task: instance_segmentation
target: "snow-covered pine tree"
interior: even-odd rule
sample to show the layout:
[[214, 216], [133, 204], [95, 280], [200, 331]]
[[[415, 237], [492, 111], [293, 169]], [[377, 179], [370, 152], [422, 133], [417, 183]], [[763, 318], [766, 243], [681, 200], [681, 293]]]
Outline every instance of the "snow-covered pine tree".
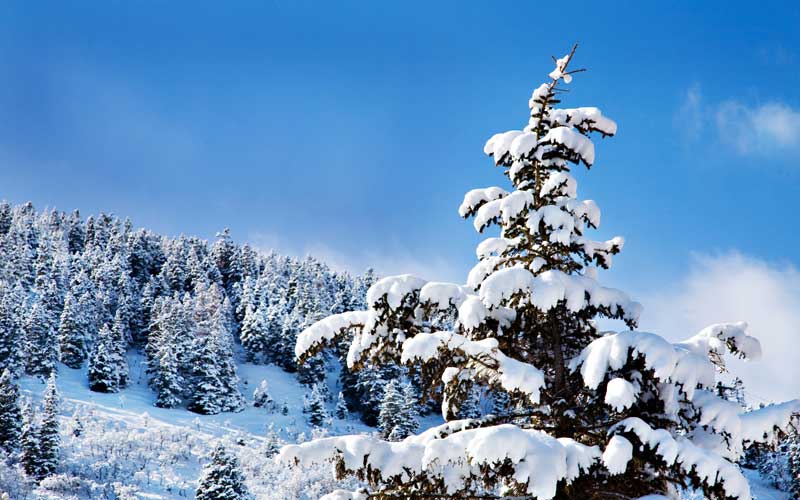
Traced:
[[22, 409], [22, 423], [20, 439], [20, 453], [19, 460], [26, 474], [33, 477], [37, 475], [40, 451], [39, 446], [39, 426], [34, 414], [30, 400], [26, 400], [23, 404]]
[[106, 325], [102, 325], [89, 360], [87, 375], [90, 390], [97, 392], [114, 393], [119, 391], [119, 387], [118, 362], [116, 344], [112, 330]]
[[349, 415], [349, 411], [347, 405], [343, 392], [339, 391], [337, 398], [337, 401], [335, 411], [335, 415], [337, 419], [343, 420], [347, 419]]
[[222, 290], [215, 283], [208, 287], [202, 287], [196, 291], [194, 311], [196, 329], [192, 363], [192, 394], [188, 409], [201, 414], [214, 414], [224, 411], [241, 411], [244, 407], [244, 399], [238, 388], [239, 381], [234, 362], [232, 348], [232, 334], [227, 330], [226, 315], [223, 305], [224, 300]]
[[323, 426], [329, 418], [325, 404], [325, 390], [318, 384], [312, 387], [310, 392], [304, 399], [304, 412], [308, 414], [308, 421], [310, 425], [317, 427]]
[[59, 464], [60, 442], [59, 423], [58, 418], [59, 396], [57, 391], [55, 371], [51, 374], [44, 392], [42, 408], [42, 421], [39, 430], [39, 451], [37, 473], [38, 477], [45, 477], [55, 472]]
[[24, 325], [26, 345], [26, 373], [33, 375], [47, 376], [55, 367], [56, 359], [58, 355], [57, 336], [52, 319], [45, 304], [38, 299], [29, 311]]
[[419, 424], [417, 418], [419, 414], [418, 408], [420, 405], [419, 396], [414, 386], [407, 382], [402, 384], [403, 404], [401, 411], [401, 415], [393, 432], [394, 436], [398, 439], [404, 439], [409, 436], [415, 434], [419, 428]]
[[116, 311], [111, 331], [112, 341], [113, 362], [116, 368], [117, 384], [119, 388], [123, 388], [128, 385], [129, 371], [127, 355], [128, 338], [128, 319], [120, 306]]
[[221, 401], [225, 396], [220, 374], [217, 343], [212, 334], [206, 332], [197, 338], [194, 344], [194, 353], [192, 364], [190, 383], [191, 390], [190, 401], [187, 408], [191, 411], [202, 414], [216, 414], [222, 411]]
[[[607, 269], [623, 244], [621, 237], [598, 243], [585, 235], [601, 221], [596, 203], [577, 199], [575, 178], [569, 173], [570, 164], [592, 166], [595, 158], [591, 134], [614, 135], [618, 127], [595, 107], [559, 109], [560, 86], [571, 82], [574, 50], [557, 61], [548, 81], [535, 90], [529, 102], [530, 118], [524, 128], [494, 135], [484, 148], [511, 181], [511, 191], [497, 187], [469, 191], [459, 211], [463, 217], [473, 217], [478, 232], [497, 224], [501, 235], [484, 240], [477, 248], [479, 262], [469, 274], [466, 286], [425, 281], [409, 275], [385, 278], [372, 285], [367, 294], [368, 310], [330, 316], [299, 334], [295, 353], [303, 361], [343, 335], [354, 334], [347, 365], [355, 367], [392, 361], [416, 366], [422, 373], [423, 389], [431, 394], [441, 391], [444, 425], [392, 445], [368, 435], [331, 437], [282, 448], [281, 459], [292, 464], [334, 460], [338, 474], [355, 473], [372, 485], [368, 498], [455, 498], [479, 494], [481, 498], [598, 499], [676, 496], [676, 486], [693, 486], [711, 499], [751, 499], [748, 482], [734, 463], [745, 442], [767, 439], [800, 409], [800, 402], [794, 401], [742, 414], [739, 406], [714, 395], [715, 375], [726, 353], [751, 358], [760, 355], [759, 341], [745, 333], [745, 323], [712, 325], [682, 343], [672, 344], [655, 334], [632, 331], [602, 334], [593, 319], [600, 317], [622, 320], [633, 329], [641, 307], [622, 292], [599, 285], [592, 264]], [[503, 390], [523, 403], [519, 412], [476, 419], [452, 420], [475, 383]], [[433, 319], [451, 307], [458, 311], [453, 331], [439, 331]], [[365, 494], [339, 492], [328, 498], [365, 498]]]
[[79, 211], [76, 209], [71, 214], [67, 223], [68, 226], [66, 235], [69, 254], [78, 254], [83, 252], [85, 243], [85, 231], [84, 224]]
[[269, 350], [270, 346], [268, 340], [268, 330], [267, 307], [262, 300], [254, 297], [253, 303], [248, 305], [245, 312], [241, 328], [240, 339], [250, 361], [261, 363], [266, 362], [266, 354]]
[[228, 453], [223, 445], [219, 443], [212, 453], [208, 464], [204, 467], [198, 482], [198, 487], [195, 494], [196, 500], [248, 500], [252, 498], [248, 491], [236, 457]]
[[356, 408], [360, 413], [361, 419], [366, 425], [377, 426], [380, 407], [383, 396], [384, 388], [388, 381], [383, 375], [380, 370], [371, 366], [367, 366], [357, 371], [357, 380], [356, 384], [357, 394], [357, 400], [360, 404]]
[[5, 281], [0, 284], [0, 369], [4, 370], [8, 369], [14, 374], [19, 374], [22, 368], [23, 358], [22, 348], [23, 344], [23, 334], [21, 310], [23, 301], [23, 292], [20, 286], [13, 287]]
[[20, 437], [22, 430], [22, 411], [20, 405], [20, 398], [19, 389], [14, 380], [13, 374], [11, 370], [5, 369], [0, 377], [0, 449], [9, 456], [17, 450], [20, 444]]
[[60, 357], [61, 362], [71, 368], [80, 368], [88, 355], [89, 348], [95, 335], [96, 322], [95, 315], [95, 305], [90, 286], [88, 276], [84, 270], [80, 270], [78, 275], [74, 279], [66, 298], [64, 307], [59, 321], [58, 334]]
[[398, 380], [391, 380], [386, 385], [383, 392], [383, 397], [380, 406], [377, 426], [380, 431], [382, 438], [387, 439], [396, 440], [397, 436], [393, 432], [397, 426], [401, 417], [404, 401], [403, 393]]
[[181, 395], [184, 390], [185, 381], [180, 372], [178, 363], [177, 348], [172, 338], [167, 338], [160, 346], [158, 350], [152, 377], [151, 384], [157, 393], [155, 406], [163, 408], [173, 408], [177, 406], [181, 403]]
[[281, 445], [281, 440], [277, 432], [275, 431], [273, 423], [270, 423], [267, 429], [266, 435], [262, 446], [262, 450], [267, 457], [271, 457], [277, 454], [280, 449]]
[[273, 401], [269, 393], [269, 389], [268, 384], [266, 380], [262, 380], [258, 387], [254, 390], [253, 397], [253, 406], [259, 408], [269, 408], [273, 405]]
[[478, 418], [481, 416], [480, 401], [480, 392], [478, 386], [474, 386], [470, 389], [470, 393], [463, 401], [457, 412], [458, 418], [461, 419], [469, 419]]
[[795, 428], [790, 434], [790, 441], [787, 447], [787, 463], [789, 475], [787, 489], [790, 494], [794, 495], [795, 498], [800, 499], [800, 428]]

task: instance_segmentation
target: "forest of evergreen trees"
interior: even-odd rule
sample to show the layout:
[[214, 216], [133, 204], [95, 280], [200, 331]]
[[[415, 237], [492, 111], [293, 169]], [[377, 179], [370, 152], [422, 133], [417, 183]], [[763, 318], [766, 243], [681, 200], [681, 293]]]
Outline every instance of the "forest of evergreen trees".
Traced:
[[[305, 327], [328, 315], [365, 307], [366, 291], [376, 278], [370, 269], [362, 277], [334, 271], [312, 256], [301, 260], [272, 253], [262, 254], [251, 247], [234, 243], [227, 229], [219, 234], [213, 244], [195, 237], [170, 238], [144, 229], [134, 229], [131, 221], [104, 214], [83, 218], [78, 211], [68, 214], [54, 210], [37, 211], [30, 202], [16, 207], [4, 202], [0, 204], [0, 252], [5, 256], [0, 263], [0, 370], [8, 370], [13, 378], [23, 374], [46, 377], [61, 364], [70, 369], [85, 370], [88, 386], [97, 392], [116, 392], [128, 385], [127, 352], [138, 351], [146, 356], [149, 382], [155, 394], [155, 405], [163, 408], [183, 407], [203, 415], [242, 409], [244, 400], [237, 375], [237, 362], [273, 363], [290, 372], [309, 388], [309, 407], [317, 397], [334, 399], [321, 384], [327, 371], [340, 370], [341, 411], [356, 412], [366, 424], [377, 425], [385, 382], [400, 375], [396, 367], [350, 373], [334, 352], [321, 355], [298, 367], [294, 352], [296, 337]], [[337, 349], [343, 357], [347, 345]]]

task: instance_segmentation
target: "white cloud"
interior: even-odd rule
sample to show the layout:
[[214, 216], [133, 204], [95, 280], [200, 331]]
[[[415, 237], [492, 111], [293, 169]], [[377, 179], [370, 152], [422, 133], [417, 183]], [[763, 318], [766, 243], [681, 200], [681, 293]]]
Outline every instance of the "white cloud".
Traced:
[[374, 249], [366, 249], [356, 252], [346, 252], [322, 243], [310, 243], [303, 245], [294, 244], [274, 235], [260, 233], [250, 236], [250, 244], [262, 251], [274, 250], [285, 255], [300, 257], [311, 255], [323, 261], [335, 270], [343, 270], [359, 274], [371, 267], [381, 276], [400, 274], [412, 274], [430, 281], [463, 282], [466, 278], [466, 273], [449, 259], [443, 257], [405, 248], [395, 248], [390, 252]]
[[695, 83], [689, 87], [686, 91], [683, 102], [675, 117], [675, 126], [685, 134], [689, 139], [697, 139], [701, 134], [704, 124], [702, 95], [699, 83]]
[[693, 259], [687, 275], [668, 289], [640, 296], [645, 306], [640, 328], [662, 334], [673, 340], [680, 340], [713, 323], [744, 320], [750, 324], [749, 332], [760, 339], [764, 355], [758, 362], [731, 361], [728, 365], [734, 375], [742, 376], [751, 401], [756, 403], [765, 400], [782, 400], [800, 397], [800, 272], [792, 264], [776, 265], [735, 253], [715, 256], [697, 255]]
[[800, 152], [800, 111], [782, 102], [772, 101], [765, 104], [751, 104], [733, 99], [720, 102], [707, 102], [703, 97], [699, 83], [694, 83], [686, 91], [682, 102], [674, 117], [675, 127], [687, 138], [693, 140], [702, 140], [704, 133], [724, 145], [741, 155], [772, 155], [790, 152]]
[[775, 102], [750, 107], [738, 101], [728, 101], [719, 105], [715, 114], [715, 120], [717, 131], [722, 142], [732, 145], [740, 154], [766, 153], [800, 149], [800, 112], [783, 103]]

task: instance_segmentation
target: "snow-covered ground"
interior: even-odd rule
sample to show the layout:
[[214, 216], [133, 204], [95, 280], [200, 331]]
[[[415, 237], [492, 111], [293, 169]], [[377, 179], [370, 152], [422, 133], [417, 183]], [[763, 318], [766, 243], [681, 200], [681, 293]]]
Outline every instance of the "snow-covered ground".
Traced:
[[[238, 456], [249, 487], [257, 499], [312, 499], [343, 485], [332, 480], [329, 467], [318, 466], [301, 470], [288, 468], [273, 461], [270, 447], [276, 443], [267, 438], [268, 428], [272, 426], [283, 442], [302, 441], [320, 433], [308, 425], [303, 411], [303, 395], [308, 391], [291, 375], [274, 366], [239, 364], [243, 390], [250, 403], [253, 391], [262, 380], [267, 380], [274, 407], [269, 409], [252, 407], [251, 403], [243, 412], [214, 415], [198, 415], [182, 409], [161, 409], [153, 406], [154, 394], [147, 386], [143, 358], [134, 354], [129, 357], [131, 385], [116, 395], [91, 392], [88, 388], [84, 370], [73, 370], [60, 365], [58, 385], [62, 400], [61, 407], [63, 474], [46, 480], [34, 492], [7, 486], [11, 481], [11, 470], [0, 471], [0, 484], [22, 499], [192, 499], [201, 467], [214, 445], [221, 439]], [[755, 500], [791, 500], [790, 496], [773, 488], [754, 471], [745, 470]], [[374, 432], [355, 419], [341, 420], [333, 418], [326, 432], [332, 434]], [[23, 392], [37, 402], [44, 389], [44, 382], [27, 376], [20, 381]], [[423, 428], [439, 423], [435, 417], [422, 422]], [[73, 433], [80, 424], [82, 428], [78, 436]], [[289, 409], [285, 416], [282, 411], [284, 404]], [[334, 376], [328, 381], [333, 390]]]
[[789, 494], [776, 489], [761, 477], [757, 471], [750, 469], [743, 469], [744, 474], [747, 478], [751, 487], [751, 492], [754, 500], [792, 500], [792, 496]]
[[[129, 487], [133, 498], [163, 499], [172, 498], [193, 498], [196, 481], [205, 458], [219, 439], [224, 440], [239, 458], [250, 488], [257, 498], [315, 498], [333, 487], [328, 468], [301, 471], [289, 469], [272, 461], [269, 447], [276, 444], [267, 438], [270, 425], [282, 442], [303, 441], [321, 433], [309, 426], [303, 413], [303, 396], [308, 390], [296, 381], [296, 377], [273, 365], [238, 364], [243, 391], [249, 402], [243, 412], [214, 415], [200, 415], [181, 409], [165, 409], [154, 407], [155, 395], [147, 386], [143, 357], [134, 354], [129, 357], [131, 385], [119, 393], [105, 394], [89, 391], [85, 371], [59, 366], [58, 387], [61, 398], [61, 412], [63, 468], [66, 474], [79, 477], [81, 481], [64, 477], [44, 481], [44, 487], [26, 498], [123, 498], [123, 486]], [[333, 417], [324, 432], [334, 434], [370, 432], [375, 431], [354, 419], [340, 420]], [[272, 409], [252, 407], [252, 393], [262, 380], [267, 380], [274, 403]], [[23, 392], [37, 403], [46, 384], [37, 378], [25, 377], [19, 382]], [[82, 428], [79, 436], [73, 435], [78, 420]], [[328, 403], [331, 416], [335, 405]], [[289, 410], [283, 415], [283, 406]], [[113, 483], [118, 486], [101, 486]]]

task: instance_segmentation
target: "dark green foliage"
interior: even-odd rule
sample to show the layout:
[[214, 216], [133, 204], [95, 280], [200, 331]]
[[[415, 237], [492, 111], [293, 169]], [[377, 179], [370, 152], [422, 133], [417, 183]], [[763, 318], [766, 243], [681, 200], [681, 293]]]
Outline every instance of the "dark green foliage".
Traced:
[[244, 479], [239, 468], [238, 460], [227, 452], [224, 446], [220, 444], [213, 451], [209, 462], [204, 468], [198, 482], [198, 487], [195, 494], [196, 500], [246, 500], [252, 498], [245, 485]]
[[23, 421], [20, 400], [19, 389], [15, 382], [11, 370], [5, 369], [0, 377], [0, 449], [4, 451], [9, 455], [15, 452], [19, 447]]
[[112, 332], [108, 325], [104, 325], [101, 329], [92, 354], [90, 359], [87, 373], [89, 386], [92, 391], [109, 393], [118, 392], [120, 387], [117, 363], [117, 351], [115, 346], [114, 337]]
[[59, 464], [60, 437], [58, 415], [59, 398], [56, 386], [55, 374], [52, 374], [45, 389], [42, 410], [42, 421], [39, 433], [39, 448], [38, 467], [37, 476], [44, 477], [55, 472]]

